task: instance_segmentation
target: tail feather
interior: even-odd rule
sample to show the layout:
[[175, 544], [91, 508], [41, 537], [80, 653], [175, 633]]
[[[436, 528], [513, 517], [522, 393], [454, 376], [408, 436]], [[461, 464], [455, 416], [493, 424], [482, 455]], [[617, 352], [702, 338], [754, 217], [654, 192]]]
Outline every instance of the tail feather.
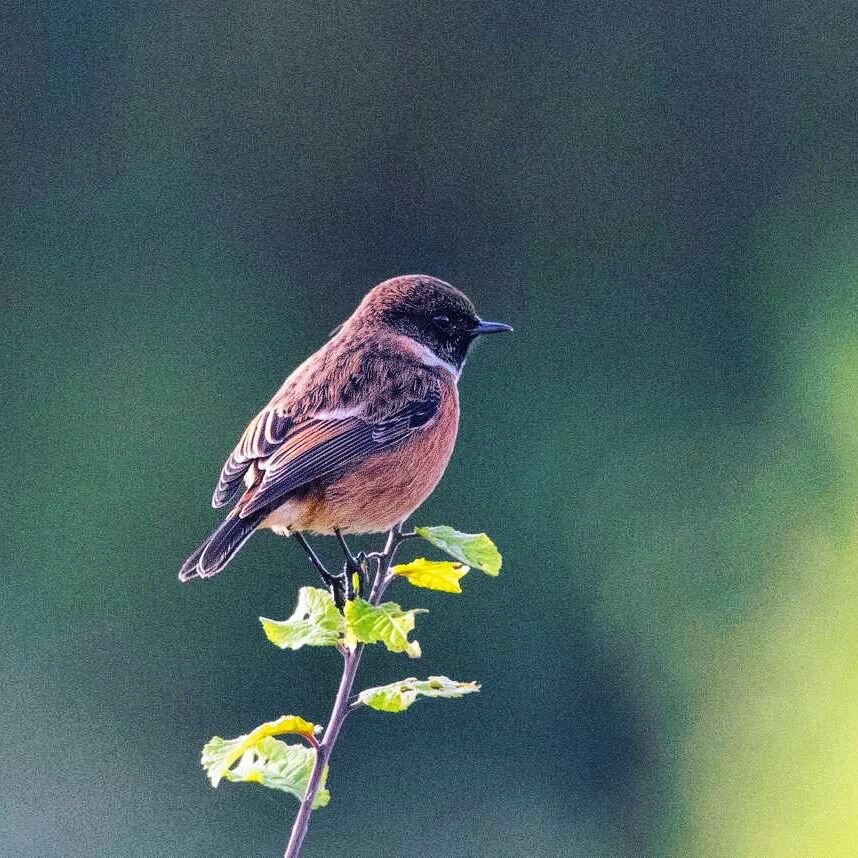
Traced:
[[196, 578], [203, 579], [213, 577], [225, 567], [259, 526], [267, 513], [267, 510], [261, 510], [247, 518], [241, 518], [236, 514], [228, 516], [212, 533], [188, 558], [180, 568], [178, 575], [180, 581], [187, 582]]

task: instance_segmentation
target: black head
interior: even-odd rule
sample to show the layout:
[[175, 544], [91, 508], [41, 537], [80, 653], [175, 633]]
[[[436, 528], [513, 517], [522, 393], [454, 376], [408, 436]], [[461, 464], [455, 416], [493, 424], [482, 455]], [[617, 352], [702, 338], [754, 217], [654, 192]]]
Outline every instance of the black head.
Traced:
[[470, 346], [477, 337], [483, 334], [513, 330], [510, 326], [501, 323], [485, 322], [479, 318], [472, 303], [462, 292], [445, 282], [426, 275], [408, 275], [389, 280], [377, 286], [366, 296], [356, 314], [365, 314], [393, 329], [397, 333], [408, 337], [427, 348], [440, 360], [458, 370], [463, 366]]

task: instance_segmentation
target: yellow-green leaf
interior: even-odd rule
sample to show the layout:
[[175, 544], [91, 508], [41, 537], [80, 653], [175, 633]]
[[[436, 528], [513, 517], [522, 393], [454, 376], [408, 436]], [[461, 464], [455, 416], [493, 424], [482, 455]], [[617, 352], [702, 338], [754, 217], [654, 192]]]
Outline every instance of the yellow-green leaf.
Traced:
[[415, 533], [449, 555], [462, 562], [493, 576], [498, 575], [502, 564], [502, 558], [493, 542], [485, 533], [471, 534], [460, 532], [448, 526], [438, 526], [434, 527], [416, 527]]
[[391, 652], [405, 652], [410, 658], [418, 658], [421, 654], [419, 642], [408, 640], [408, 635], [415, 627], [415, 614], [427, 612], [419, 609], [404, 610], [397, 604], [390, 602], [375, 606], [357, 596], [356, 598], [346, 602], [344, 611], [347, 628], [347, 641], [351, 646], [356, 642], [370, 644], [381, 642]]
[[221, 779], [226, 776], [233, 764], [248, 751], [253, 751], [263, 739], [276, 735], [291, 734], [312, 738], [320, 728], [298, 716], [285, 715], [273, 721], [263, 723], [247, 734], [228, 740], [215, 736], [204, 747], [201, 761], [213, 786], [217, 787]]
[[303, 587], [299, 591], [298, 605], [292, 615], [286, 620], [278, 621], [260, 617], [266, 637], [274, 644], [282, 649], [298, 649], [304, 646], [334, 646], [341, 641], [345, 632], [345, 622], [330, 593], [319, 588]]
[[[222, 778], [234, 782], [257, 783], [266, 787], [284, 791], [303, 801], [315, 762], [316, 750], [303, 746], [287, 744], [270, 736], [266, 736], [243, 750], [236, 765], [223, 771]], [[223, 746], [228, 745], [237, 740], [225, 740], [215, 737], [205, 746], [203, 753], [203, 766], [208, 759], [220, 759], [224, 754]], [[313, 810], [327, 805], [330, 800], [330, 793], [325, 787], [328, 771], [327, 765], [322, 774], [321, 785], [314, 798]]]
[[393, 566], [391, 571], [395, 574], [405, 578], [414, 586], [451, 593], [462, 593], [459, 581], [469, 570], [468, 566], [458, 562], [444, 561], [434, 561], [423, 558], [418, 558], [408, 563]]
[[480, 691], [480, 686], [474, 682], [457, 682], [445, 676], [431, 676], [426, 680], [419, 680], [413, 677], [397, 682], [364, 690], [359, 694], [358, 700], [376, 710], [395, 713], [403, 711], [410, 707], [420, 696], [429, 697], [455, 698]]

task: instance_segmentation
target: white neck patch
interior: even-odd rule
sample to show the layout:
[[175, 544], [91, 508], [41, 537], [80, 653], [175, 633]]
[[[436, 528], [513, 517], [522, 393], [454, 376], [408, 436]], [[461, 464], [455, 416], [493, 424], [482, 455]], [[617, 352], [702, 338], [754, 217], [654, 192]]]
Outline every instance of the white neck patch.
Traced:
[[457, 380], [459, 379], [461, 370], [449, 362], [442, 359], [426, 345], [418, 342], [410, 337], [405, 337], [411, 346], [414, 353], [425, 366], [435, 366], [443, 368], [447, 371]]

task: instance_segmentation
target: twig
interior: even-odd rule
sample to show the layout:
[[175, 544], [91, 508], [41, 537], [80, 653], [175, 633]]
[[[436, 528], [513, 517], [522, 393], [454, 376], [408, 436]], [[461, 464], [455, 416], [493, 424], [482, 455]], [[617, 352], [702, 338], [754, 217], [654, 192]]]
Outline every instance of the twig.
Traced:
[[[345, 719], [355, 704], [350, 704], [349, 699], [363, 650], [363, 644], [357, 644], [354, 650], [343, 648], [343, 671], [335, 699], [323, 737], [316, 750], [314, 764], [305, 794], [294, 822], [283, 858], [298, 858], [308, 828], [314, 800], [322, 782], [323, 775]], [[368, 601], [375, 606], [379, 604], [393, 576], [390, 570], [395, 553], [401, 543], [416, 534], [403, 532], [401, 524], [389, 531], [384, 550], [367, 556], [378, 562]]]

